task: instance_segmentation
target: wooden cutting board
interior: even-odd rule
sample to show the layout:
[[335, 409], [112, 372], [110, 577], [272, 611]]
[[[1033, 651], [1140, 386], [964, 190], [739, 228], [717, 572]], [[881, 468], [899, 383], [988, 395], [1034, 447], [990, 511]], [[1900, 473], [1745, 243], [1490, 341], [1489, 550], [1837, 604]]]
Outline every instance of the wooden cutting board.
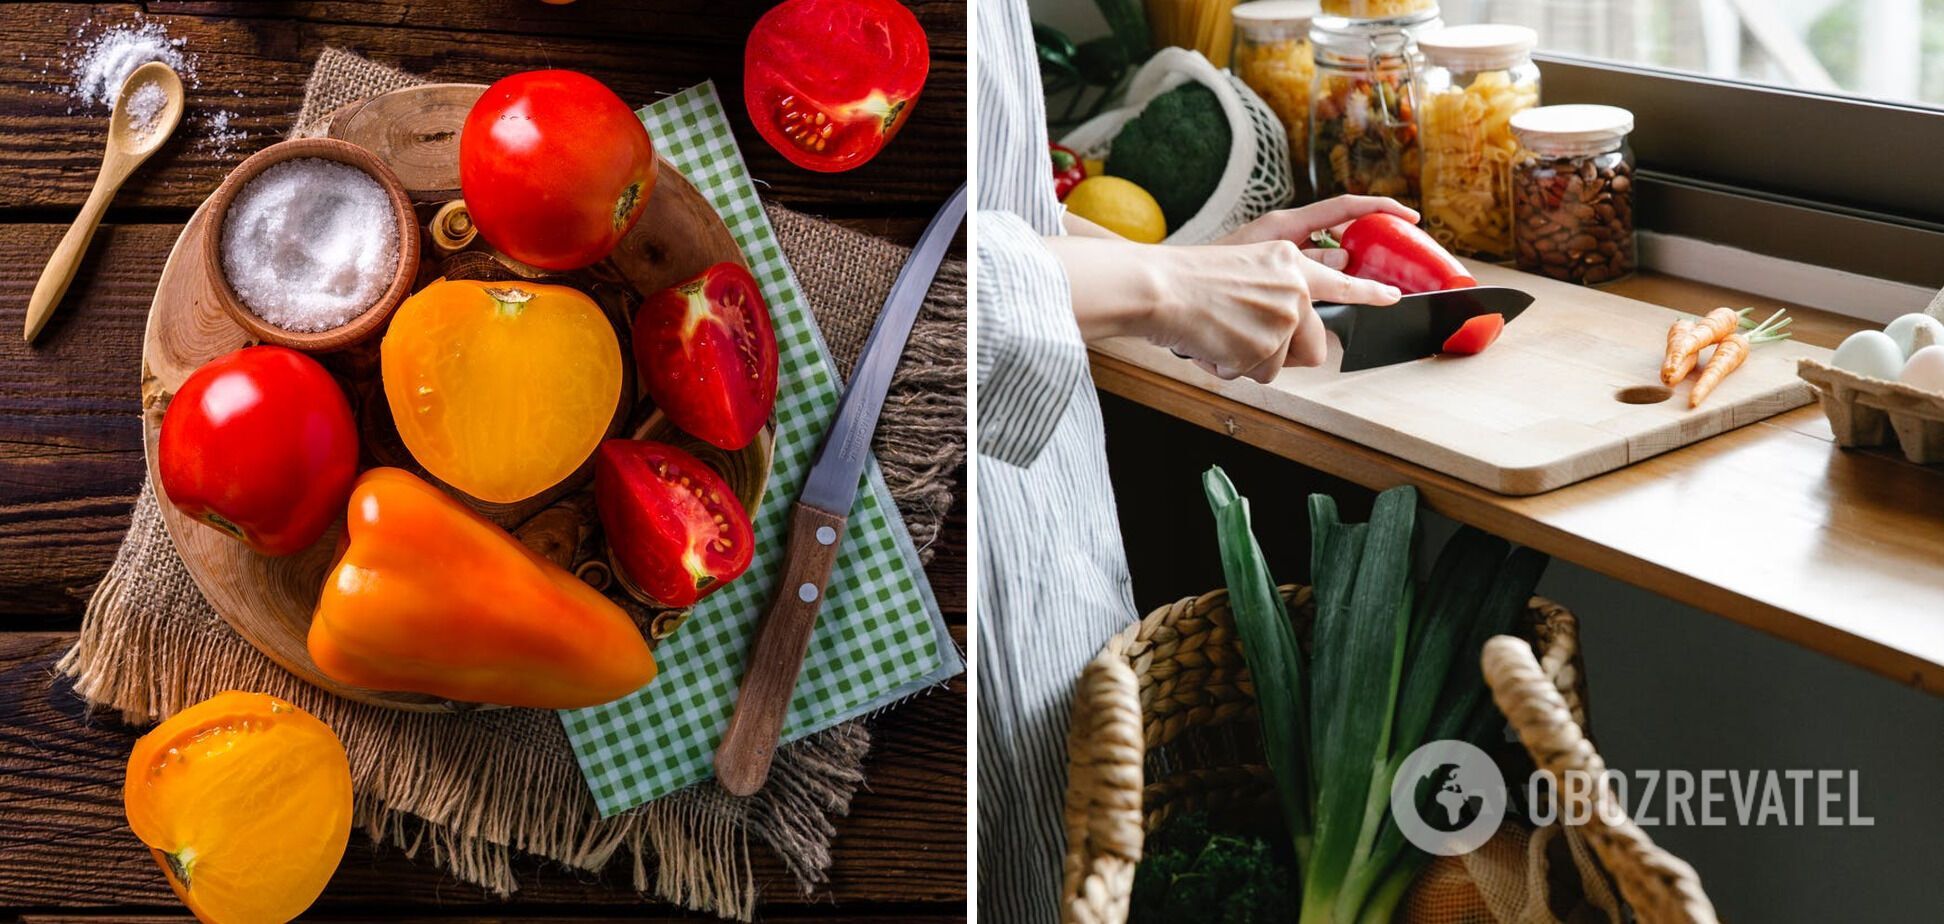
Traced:
[[[1508, 495], [1536, 495], [1809, 403], [1813, 392], [1795, 373], [1797, 357], [1829, 358], [1829, 350], [1788, 341], [1763, 345], [1697, 409], [1687, 407], [1692, 378], [1670, 390], [1657, 379], [1669, 327], [1680, 312], [1498, 266], [1467, 263], [1480, 283], [1522, 288], [1537, 299], [1486, 353], [1470, 357], [1435, 357], [1347, 374], [1339, 372], [1340, 349], [1321, 368], [1285, 370], [1275, 382], [1223, 381], [1145, 341], [1117, 340], [1095, 346], [1099, 351], [1258, 408]], [[1715, 305], [1693, 305], [1698, 315]]]

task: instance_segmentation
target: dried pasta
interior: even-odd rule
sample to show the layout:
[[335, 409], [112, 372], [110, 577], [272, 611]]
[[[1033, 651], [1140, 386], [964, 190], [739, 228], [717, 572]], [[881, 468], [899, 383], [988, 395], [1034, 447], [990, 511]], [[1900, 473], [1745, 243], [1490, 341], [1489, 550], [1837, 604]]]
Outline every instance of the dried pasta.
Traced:
[[1421, 158], [1416, 117], [1412, 104], [1412, 74], [1405, 68], [1384, 68], [1377, 75], [1323, 72], [1316, 77], [1311, 135], [1311, 174], [1318, 199], [1344, 194], [1389, 196], [1414, 209], [1419, 203]]
[[1283, 124], [1286, 131], [1292, 163], [1300, 172], [1308, 162], [1310, 90], [1316, 68], [1308, 40], [1292, 38], [1255, 43], [1246, 39], [1236, 47], [1235, 69], [1238, 76], [1261, 97]]
[[1325, 15], [1345, 17], [1352, 19], [1383, 19], [1392, 18], [1436, 8], [1436, 0], [1321, 0], [1321, 10]]
[[1468, 84], [1432, 91], [1421, 101], [1423, 214], [1428, 231], [1442, 244], [1458, 253], [1490, 259], [1506, 259], [1513, 253], [1511, 168], [1520, 147], [1508, 124], [1513, 114], [1538, 104], [1538, 85], [1534, 80], [1517, 81], [1504, 69], [1476, 73]]
[[1181, 47], [1198, 51], [1219, 69], [1229, 65], [1233, 25], [1231, 12], [1237, 0], [1144, 0], [1152, 39], [1157, 47]]

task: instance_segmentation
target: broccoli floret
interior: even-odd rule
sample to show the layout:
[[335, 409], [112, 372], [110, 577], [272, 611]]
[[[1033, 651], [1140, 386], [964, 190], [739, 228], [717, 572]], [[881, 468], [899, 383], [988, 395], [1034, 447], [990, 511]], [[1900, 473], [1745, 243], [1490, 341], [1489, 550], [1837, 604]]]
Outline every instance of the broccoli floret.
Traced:
[[1125, 124], [1113, 143], [1105, 172], [1129, 180], [1149, 192], [1160, 205], [1170, 231], [1191, 220], [1212, 195], [1227, 166], [1232, 139], [1231, 128], [1214, 91], [1199, 83], [1189, 82], [1153, 98], [1141, 113]]
[[1136, 924], [1282, 924], [1294, 918], [1297, 906], [1290, 890], [1291, 873], [1283, 861], [1263, 838], [1210, 834], [1205, 817], [1197, 813], [1176, 818], [1148, 839], [1130, 896], [1130, 921]]

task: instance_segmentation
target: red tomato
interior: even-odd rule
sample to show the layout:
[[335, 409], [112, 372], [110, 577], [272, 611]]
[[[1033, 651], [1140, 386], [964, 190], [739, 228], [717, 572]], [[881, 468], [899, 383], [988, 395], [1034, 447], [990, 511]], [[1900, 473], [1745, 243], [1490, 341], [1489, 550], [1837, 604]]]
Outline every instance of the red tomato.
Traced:
[[647, 299], [635, 318], [631, 341], [638, 374], [651, 399], [680, 428], [722, 449], [735, 450], [748, 446], [771, 415], [777, 390], [778, 352], [769, 312], [757, 283], [742, 265], [725, 261], [711, 267], [698, 276], [664, 290]]
[[164, 493], [178, 509], [228, 533], [265, 555], [286, 555], [308, 548], [344, 510], [357, 469], [358, 437], [349, 404], [334, 378], [314, 360], [288, 348], [266, 345], [242, 349], [210, 361], [191, 374], [166, 409], [158, 442], [160, 479]]
[[1449, 354], [1462, 355], [1473, 355], [1483, 351], [1494, 343], [1504, 329], [1505, 322], [1502, 314], [1492, 313], [1470, 317], [1444, 342], [1442, 351]]
[[622, 100], [597, 80], [573, 71], [549, 70], [513, 74], [490, 86], [470, 110], [460, 136], [460, 180], [466, 205], [480, 233], [497, 249], [518, 260], [548, 270], [564, 271], [585, 267], [606, 257], [643, 213], [657, 178], [656, 150], [641, 122]]
[[1476, 281], [1455, 258], [1441, 247], [1431, 236], [1404, 219], [1387, 213], [1372, 213], [1355, 220], [1345, 229], [1340, 244], [1349, 257], [1344, 271], [1353, 276], [1390, 284], [1407, 294], [1477, 286]]
[[608, 440], [596, 451], [596, 503], [608, 544], [619, 567], [633, 584], [660, 604], [671, 608], [688, 606], [740, 576], [753, 559], [754, 535], [745, 511], [725, 479], [698, 459], [676, 447], [654, 441]]
[[897, 0], [786, 0], [766, 13], [752, 30], [745, 49], [744, 98], [750, 118], [765, 141], [798, 166], [824, 173], [851, 170], [873, 159], [904, 124], [923, 87], [929, 70], [929, 43], [915, 16]]

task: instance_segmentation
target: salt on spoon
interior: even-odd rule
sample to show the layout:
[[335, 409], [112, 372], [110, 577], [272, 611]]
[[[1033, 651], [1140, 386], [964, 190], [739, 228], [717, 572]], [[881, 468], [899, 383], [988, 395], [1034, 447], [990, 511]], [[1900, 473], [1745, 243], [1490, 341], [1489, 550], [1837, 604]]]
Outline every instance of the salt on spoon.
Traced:
[[[116, 96], [103, 162], [92, 190], [75, 221], [56, 248], [33, 291], [27, 308], [24, 332], [25, 339], [31, 343], [46, 324], [73, 279], [95, 231], [113, 197], [131, 173], [160, 148], [180, 123], [184, 105], [184, 91], [180, 77], [167, 63], [152, 60], [131, 72]], [[154, 92], [162, 94], [157, 106]]]

